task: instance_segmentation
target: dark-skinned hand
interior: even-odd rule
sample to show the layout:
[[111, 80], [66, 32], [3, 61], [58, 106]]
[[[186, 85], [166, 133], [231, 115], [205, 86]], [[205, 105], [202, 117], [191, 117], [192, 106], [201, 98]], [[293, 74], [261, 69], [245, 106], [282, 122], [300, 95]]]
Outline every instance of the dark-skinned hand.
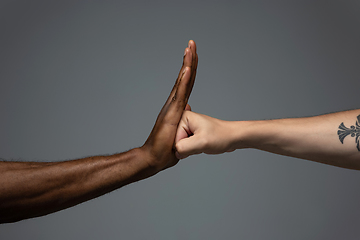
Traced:
[[146, 159], [151, 167], [157, 172], [169, 167], [173, 166], [178, 163], [179, 160], [176, 156], [174, 146], [175, 138], [179, 122], [185, 109], [189, 111], [190, 107], [187, 103], [194, 84], [197, 69], [198, 57], [196, 51], [196, 45], [194, 41], [190, 40], [184, 54], [183, 63], [174, 86], [168, 98], [158, 116], [155, 124], [146, 142], [140, 149], [145, 155], [144, 159]]

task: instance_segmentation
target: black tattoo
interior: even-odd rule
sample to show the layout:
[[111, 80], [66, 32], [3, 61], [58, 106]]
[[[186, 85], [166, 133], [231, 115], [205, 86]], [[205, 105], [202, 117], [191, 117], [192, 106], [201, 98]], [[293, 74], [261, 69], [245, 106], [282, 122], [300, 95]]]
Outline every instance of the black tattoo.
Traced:
[[354, 125], [350, 126], [350, 128], [345, 127], [344, 123], [343, 122], [339, 125], [339, 129], [337, 133], [339, 135], [339, 139], [342, 144], [343, 144], [344, 138], [349, 135], [351, 135], [351, 137], [355, 137], [355, 141], [357, 146], [358, 151], [360, 151], [360, 142], [359, 144], [360, 136], [360, 114], [359, 116], [358, 114], [357, 119], [355, 127]]

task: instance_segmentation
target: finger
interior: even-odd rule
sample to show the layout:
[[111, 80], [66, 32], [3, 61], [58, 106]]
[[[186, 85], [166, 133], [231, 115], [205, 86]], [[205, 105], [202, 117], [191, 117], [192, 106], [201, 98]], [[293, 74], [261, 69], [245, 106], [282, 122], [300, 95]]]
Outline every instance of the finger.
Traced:
[[193, 60], [191, 51], [188, 47], [187, 49], [186, 47], [184, 55], [183, 64], [181, 68], [177, 79], [167, 99], [158, 116], [158, 120], [159, 118], [163, 118], [168, 110], [168, 106], [169, 107], [171, 102], [174, 97], [179, 85], [179, 83], [185, 72], [186, 67], [191, 68], [192, 60], [192, 58]]
[[188, 44], [189, 49], [191, 50], [192, 56], [192, 68], [190, 88], [188, 89], [187, 96], [189, 97], [193, 87], [195, 81], [197, 69], [198, 61], [197, 49], [196, 44], [193, 40], [190, 40]]
[[185, 49], [183, 57], [183, 63], [181, 68], [179, 72], [177, 80], [180, 78], [183, 71], [185, 67], [191, 67], [192, 62], [193, 58], [191, 54], [189, 57], [189, 53], [193, 54], [192, 53], [192, 49], [191, 51], [190, 46], [189, 43], [187, 48], [185, 48]]
[[189, 88], [191, 87], [191, 70], [189, 67], [185, 67], [185, 72], [179, 82], [179, 84], [174, 95], [173, 96], [170, 103], [165, 116], [164, 115], [166, 121], [172, 125], [177, 126], [180, 120], [186, 105], [188, 97], [187, 92], [189, 92]]
[[185, 138], [188, 138], [191, 134], [191, 133], [188, 127], [186, 122], [184, 122], [184, 118], [180, 123], [177, 130], [174, 144], [175, 144], [181, 140]]
[[186, 48], [185, 51], [184, 59], [183, 60], [183, 64], [180, 70], [178, 77], [170, 94], [168, 98], [166, 103], [170, 103], [172, 98], [173, 98], [178, 87], [181, 79], [184, 73], [184, 71], [187, 67], [192, 68], [193, 62], [192, 51], [189, 49], [191, 48]]
[[186, 48], [184, 54], [183, 60], [183, 64], [180, 70], [179, 74], [171, 91], [168, 98], [167, 99], [160, 112], [157, 118], [157, 121], [164, 118], [166, 113], [167, 113], [172, 100], [174, 97], [179, 85], [179, 83], [184, 75], [186, 67], [191, 67], [192, 61], [192, 54], [190, 48]]
[[192, 65], [192, 63], [194, 59], [193, 55], [194, 53], [188, 46], [185, 50], [183, 60], [183, 64], [178, 77], [181, 75], [182, 74], [180, 74], [185, 67], [191, 67]]
[[192, 40], [191, 39], [188, 43], [188, 47], [185, 50], [183, 62], [183, 65], [180, 71], [175, 85], [168, 99], [169, 101], [173, 96], [173, 95], [176, 91], [177, 85], [178, 87], [179, 80], [181, 77], [183, 69], [187, 68], [185, 67], [190, 67], [191, 69], [191, 76], [192, 74], [191, 81], [189, 89], [188, 87], [187, 98], [188, 98], [191, 92], [194, 82], [196, 73], [197, 63], [196, 45], [194, 41]]
[[[195, 79], [197, 64], [197, 60], [196, 45], [194, 41], [190, 40], [188, 44], [189, 52], [186, 51], [186, 54], [184, 60], [184, 65], [186, 70], [188, 67], [188, 65], [190, 62], [191, 74], [189, 81], [185, 77], [181, 78], [180, 76], [181, 81], [177, 81], [178, 84], [174, 87], [175, 94], [173, 91], [168, 100], [168, 104], [170, 99], [171, 100], [172, 100], [171, 106], [168, 107], [171, 108], [175, 109], [173, 113], [170, 113], [170, 116], [174, 118], [175, 120], [179, 118], [179, 114], [178, 109], [184, 110], [193, 87]], [[191, 57], [191, 61], [189, 61], [190, 59]]]
[[176, 143], [175, 147], [176, 149], [176, 153], [175, 151], [176, 156], [178, 159], [182, 159], [187, 157], [191, 155], [198, 154], [202, 153], [205, 144], [203, 140], [197, 135], [194, 135], [187, 138], [185, 138]]

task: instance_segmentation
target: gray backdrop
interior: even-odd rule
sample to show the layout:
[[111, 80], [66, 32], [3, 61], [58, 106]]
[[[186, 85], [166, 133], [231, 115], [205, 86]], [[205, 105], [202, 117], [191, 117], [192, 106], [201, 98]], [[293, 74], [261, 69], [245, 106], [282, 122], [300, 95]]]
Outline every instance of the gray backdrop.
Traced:
[[[227, 120], [245, 120], [308, 116], [349, 109], [358, 108], [360, 64], [360, 1], [247, 1], [19, 1], [0, 2], [0, 156], [5, 159], [33, 161], [59, 161], [93, 155], [117, 153], [142, 145], [151, 130], [157, 116], [172, 87], [181, 65], [183, 52], [189, 39], [194, 39], [198, 46], [199, 62], [197, 79], [190, 100], [194, 111]], [[0, 239], [278, 239], [360, 239], [360, 172], [254, 150], [238, 150], [232, 153], [214, 156], [200, 155], [183, 160], [176, 166], [146, 180], [129, 185], [99, 198], [60, 212], [43, 217], [0, 226]]]

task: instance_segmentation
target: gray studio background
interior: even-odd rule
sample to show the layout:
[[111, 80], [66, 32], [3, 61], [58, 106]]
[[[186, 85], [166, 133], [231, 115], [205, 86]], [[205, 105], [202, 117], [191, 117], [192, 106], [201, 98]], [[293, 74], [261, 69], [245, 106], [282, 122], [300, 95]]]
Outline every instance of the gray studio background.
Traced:
[[[198, 46], [199, 62], [197, 79], [189, 102], [194, 111], [227, 120], [247, 120], [310, 116], [359, 107], [360, 43], [360, 5], [357, 1], [88, 1], [0, 1], [0, 157], [9, 160], [44, 161], [59, 161], [94, 155], [118, 153], [142, 145], [150, 132], [157, 116], [172, 87], [181, 65], [183, 53], [189, 39], [194, 39]], [[200, 155], [183, 160], [176, 166], [146, 180], [129, 185], [99, 198], [60, 212], [43, 217], [0, 226], [0, 239], [268, 239], [360, 239], [360, 172], [252, 150], [238, 150], [232, 153], [214, 156]]]

